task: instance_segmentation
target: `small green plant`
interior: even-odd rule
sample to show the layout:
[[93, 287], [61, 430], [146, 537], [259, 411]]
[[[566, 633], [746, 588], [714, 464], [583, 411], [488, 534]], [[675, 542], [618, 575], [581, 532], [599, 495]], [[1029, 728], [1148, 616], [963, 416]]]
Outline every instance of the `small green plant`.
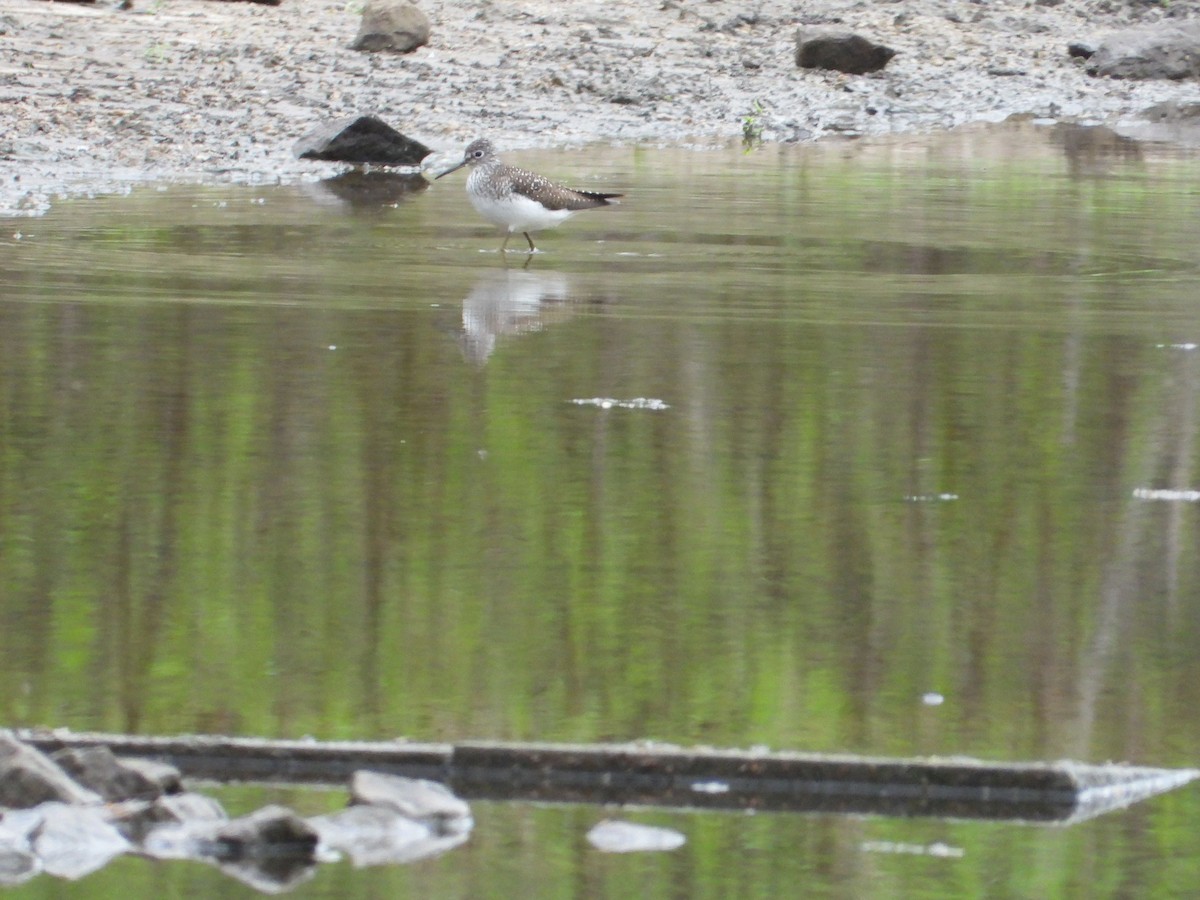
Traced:
[[748, 152], [762, 143], [764, 125], [761, 119], [766, 110], [765, 104], [760, 99], [755, 99], [752, 103], [750, 109], [742, 118], [742, 124], [743, 144]]
[[167, 61], [167, 49], [165, 44], [157, 41], [153, 41], [145, 47], [143, 57], [146, 63], [153, 64], [161, 63]]

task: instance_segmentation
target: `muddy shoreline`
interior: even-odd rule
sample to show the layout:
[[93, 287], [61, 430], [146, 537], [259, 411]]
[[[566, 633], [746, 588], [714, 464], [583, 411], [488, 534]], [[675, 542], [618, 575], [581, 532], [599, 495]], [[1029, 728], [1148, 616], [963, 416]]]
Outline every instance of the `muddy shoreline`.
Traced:
[[[456, 155], [469, 139], [485, 134], [506, 148], [603, 142], [706, 145], [738, 141], [748, 120], [767, 142], [908, 134], [1025, 114], [1056, 121], [1120, 124], [1160, 101], [1200, 101], [1196, 82], [1094, 79], [1065, 50], [1070, 41], [1093, 42], [1122, 27], [1195, 14], [1197, 3], [1150, 4], [1127, 0], [1067, 0], [1057, 5], [1001, 0], [984, 4], [960, 0], [865, 3], [825, 0], [799, 5], [781, 0], [667, 0], [659, 6], [590, 0], [565, 6], [539, 0], [511, 3], [427, 1], [420, 4], [434, 23], [430, 44], [406, 56], [349, 51], [361, 7], [343, 0], [287, 0], [279, 7], [205, 0], [135, 1], [133, 11], [31, 0], [0, 1], [0, 215], [38, 215], [56, 195], [118, 191], [149, 181], [276, 183], [328, 176], [338, 167], [294, 159], [297, 138], [331, 118], [371, 112], [439, 151], [426, 162], [435, 166]], [[896, 48], [898, 55], [884, 71], [863, 77], [797, 69], [793, 60], [796, 27], [815, 24], [847, 26]]]

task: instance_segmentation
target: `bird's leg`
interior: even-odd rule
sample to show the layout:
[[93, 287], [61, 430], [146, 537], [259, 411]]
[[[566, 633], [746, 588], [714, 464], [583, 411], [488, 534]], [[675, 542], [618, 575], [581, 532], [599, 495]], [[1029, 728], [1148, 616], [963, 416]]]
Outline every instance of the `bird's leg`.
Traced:
[[503, 241], [499, 252], [504, 253], [506, 252], [506, 247], [508, 242], [511, 237], [512, 232], [507, 232]]
[[532, 253], [536, 252], [536, 248], [528, 232], [523, 232], [529, 244], [529, 252]]

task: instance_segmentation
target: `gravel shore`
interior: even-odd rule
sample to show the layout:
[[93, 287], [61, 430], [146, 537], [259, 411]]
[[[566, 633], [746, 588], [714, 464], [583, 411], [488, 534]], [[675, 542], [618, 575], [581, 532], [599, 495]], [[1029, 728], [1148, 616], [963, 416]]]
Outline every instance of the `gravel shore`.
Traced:
[[[425, 0], [420, 4], [434, 23], [430, 43], [409, 55], [365, 54], [348, 49], [357, 31], [362, 4], [329, 0], [286, 0], [278, 7], [204, 0], [135, 0], [132, 11], [34, 0], [0, 0], [0, 214], [37, 214], [55, 194], [117, 190], [144, 180], [287, 182], [330, 171], [329, 165], [295, 160], [292, 147], [303, 133], [332, 118], [370, 112], [445, 154], [457, 154], [469, 139], [486, 134], [504, 148], [603, 141], [706, 145], [740, 139], [748, 115], [766, 141], [807, 141], [834, 135], [866, 136], [934, 130], [1018, 114], [1091, 123], [1120, 121], [1162, 100], [1200, 101], [1197, 82], [1094, 79], [1065, 50], [1069, 41], [1095, 41], [1118, 28], [1197, 12], [1194, 2], [1146, 3], [1135, 0], [914, 0], [903, 2], [704, 0], [521, 2]], [[899, 52], [884, 71], [861, 77], [796, 68], [793, 35], [804, 24], [837, 24], [894, 47]]]

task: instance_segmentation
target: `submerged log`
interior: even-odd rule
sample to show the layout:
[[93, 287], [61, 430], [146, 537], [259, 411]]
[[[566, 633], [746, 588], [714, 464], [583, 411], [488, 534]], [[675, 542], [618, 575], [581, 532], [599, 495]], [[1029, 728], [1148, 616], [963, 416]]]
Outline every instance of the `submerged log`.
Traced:
[[162, 760], [178, 767], [187, 776], [204, 779], [302, 784], [344, 783], [356, 769], [442, 781], [463, 797], [548, 802], [624, 804], [694, 808], [787, 811], [1018, 820], [1065, 823], [1083, 820], [1185, 784], [1200, 776], [1200, 771], [1075, 763], [997, 763], [957, 757], [900, 759], [835, 755], [679, 748], [662, 744], [588, 745], [482, 742], [447, 744], [294, 741], [204, 736], [159, 737], [18, 730], [19, 738], [44, 750], [104, 745], [118, 755]]

